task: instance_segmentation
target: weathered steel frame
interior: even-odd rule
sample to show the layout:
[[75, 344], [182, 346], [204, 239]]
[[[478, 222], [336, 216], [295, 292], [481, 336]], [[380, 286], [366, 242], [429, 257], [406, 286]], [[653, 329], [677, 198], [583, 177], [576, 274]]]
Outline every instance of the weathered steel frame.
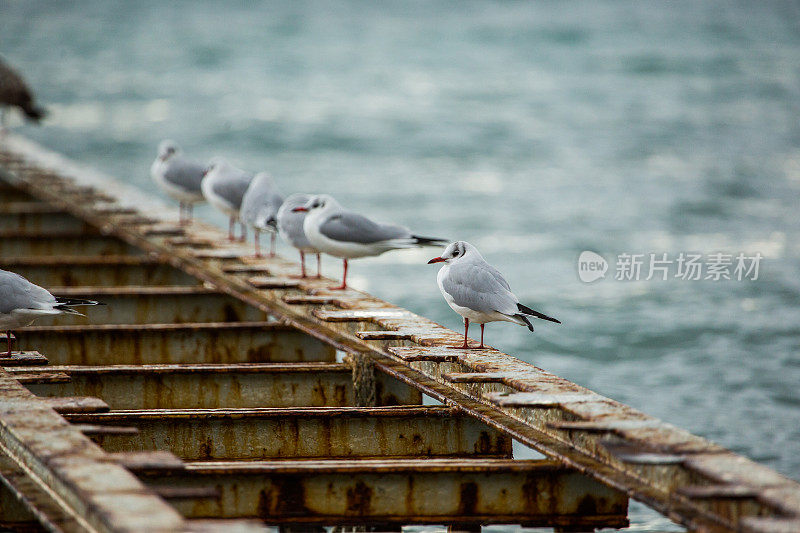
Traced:
[[108, 178], [83, 170], [21, 138], [10, 137], [0, 162], [13, 174], [14, 185], [110, 234], [153, 255], [215, 287], [353, 356], [370, 361], [380, 370], [408, 383], [448, 405], [481, 420], [545, 454], [621, 490], [694, 530], [800, 531], [800, 487], [795, 482], [716, 445], [495, 350], [456, 350], [460, 334], [355, 290], [331, 295], [324, 290], [329, 280], [302, 282], [291, 278], [298, 267], [282, 259], [246, 260], [247, 248], [223, 244], [220, 231], [198, 223], [187, 229], [179, 228], [156, 201], [116, 182], [113, 189], [126, 191], [121, 199], [108, 194]]

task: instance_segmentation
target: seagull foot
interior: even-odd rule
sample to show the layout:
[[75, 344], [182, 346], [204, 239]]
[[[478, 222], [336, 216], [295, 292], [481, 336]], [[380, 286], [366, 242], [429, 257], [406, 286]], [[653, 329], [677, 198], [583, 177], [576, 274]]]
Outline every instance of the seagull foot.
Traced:
[[329, 290], [345, 290], [348, 288], [345, 284], [337, 286], [332, 287], [328, 287]]

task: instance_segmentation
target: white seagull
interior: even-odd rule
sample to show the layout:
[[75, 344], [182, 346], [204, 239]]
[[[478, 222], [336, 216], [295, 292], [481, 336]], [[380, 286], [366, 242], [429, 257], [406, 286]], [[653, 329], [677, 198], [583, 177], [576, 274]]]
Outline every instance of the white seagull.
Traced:
[[283, 198], [278, 191], [273, 179], [267, 172], [260, 172], [254, 177], [243, 197], [240, 212], [240, 219], [243, 224], [253, 228], [255, 235], [255, 257], [261, 258], [259, 238], [262, 231], [267, 231], [271, 233], [271, 240], [270, 257], [275, 257], [275, 243], [277, 228], [277, 213], [283, 202]]
[[[253, 177], [252, 175], [228, 163], [224, 158], [216, 157], [210, 161], [201, 184], [202, 193], [210, 204], [229, 217], [229, 241], [235, 240], [233, 232], [235, 223], [239, 220], [239, 213], [244, 195]], [[246, 235], [246, 227], [242, 225], [242, 234], [240, 240], [244, 242]]]
[[411, 234], [410, 229], [400, 226], [377, 223], [362, 215], [346, 210], [332, 197], [328, 195], [313, 196], [304, 206], [293, 208], [294, 212], [308, 211], [303, 227], [305, 235], [313, 247], [320, 251], [343, 259], [344, 271], [342, 285], [330, 289], [342, 290], [347, 288], [346, 281], [348, 265], [348, 259], [379, 255], [390, 250], [430, 245], [441, 245], [445, 243], [444, 239], [422, 237]]
[[164, 140], [159, 145], [158, 154], [151, 167], [151, 176], [154, 182], [170, 197], [179, 202], [179, 221], [181, 225], [191, 223], [193, 204], [204, 201], [201, 185], [205, 172], [205, 166], [198, 162], [193, 161], [183, 156], [179, 147], [174, 141]]
[[535, 311], [520, 303], [518, 298], [511, 292], [509, 285], [500, 272], [485, 261], [477, 249], [463, 240], [448, 244], [441, 256], [431, 259], [427, 264], [445, 262], [437, 276], [437, 283], [447, 303], [453, 310], [464, 318], [465, 330], [463, 348], [468, 348], [468, 332], [470, 320], [481, 325], [481, 342], [479, 348], [484, 348], [484, 323], [495, 321], [508, 321], [524, 326], [533, 332], [533, 326], [526, 315], [557, 323], [562, 323], [556, 319]]
[[301, 278], [307, 278], [305, 263], [305, 253], [312, 253], [317, 255], [317, 278], [321, 278], [321, 255], [319, 251], [312, 246], [305, 234], [304, 229], [304, 221], [308, 212], [300, 211], [294, 211], [295, 208], [305, 206], [311, 197], [309, 195], [301, 193], [295, 193], [288, 197], [283, 203], [277, 213], [277, 226], [279, 234], [285, 242], [299, 251], [301, 260]]
[[90, 300], [62, 298], [55, 297], [47, 290], [30, 282], [22, 276], [12, 272], [0, 270], [0, 331], [7, 331], [7, 357], [11, 357], [11, 330], [32, 324], [36, 319], [46, 316], [52, 316], [64, 314], [82, 314], [72, 309], [73, 306], [92, 305], [103, 305], [98, 302]]

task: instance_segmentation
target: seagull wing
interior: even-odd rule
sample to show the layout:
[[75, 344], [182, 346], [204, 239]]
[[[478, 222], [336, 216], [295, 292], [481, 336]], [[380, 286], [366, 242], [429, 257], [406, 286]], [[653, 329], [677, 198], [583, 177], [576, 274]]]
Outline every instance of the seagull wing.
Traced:
[[332, 240], [362, 244], [367, 244], [396, 239], [407, 239], [411, 238], [409, 230], [401, 226], [381, 224], [377, 223], [362, 215], [351, 212], [342, 211], [331, 216], [322, 223], [319, 228], [320, 233]]
[[452, 298], [456, 305], [485, 313], [497, 312], [512, 316], [519, 313], [517, 306], [518, 300], [508, 288], [508, 284], [498, 271], [486, 263], [456, 263], [450, 266], [448, 273], [442, 280], [442, 287]]
[[205, 167], [201, 164], [181, 157], [174, 157], [170, 159], [170, 163], [167, 167], [164, 173], [164, 179], [169, 182], [183, 189], [193, 192], [201, 193], [201, 183], [204, 176]]
[[30, 282], [17, 274], [6, 271], [0, 271], [0, 313], [8, 314], [15, 310], [27, 309], [34, 310], [51, 310], [56, 303], [55, 297], [47, 290]]

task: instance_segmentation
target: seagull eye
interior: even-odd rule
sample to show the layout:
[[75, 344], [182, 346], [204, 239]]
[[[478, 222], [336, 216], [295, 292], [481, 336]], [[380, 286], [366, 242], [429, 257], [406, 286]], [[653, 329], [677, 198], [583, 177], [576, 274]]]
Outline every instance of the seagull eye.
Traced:
[[453, 257], [457, 257], [459, 255], [459, 251], [457, 250], [453, 252]]

